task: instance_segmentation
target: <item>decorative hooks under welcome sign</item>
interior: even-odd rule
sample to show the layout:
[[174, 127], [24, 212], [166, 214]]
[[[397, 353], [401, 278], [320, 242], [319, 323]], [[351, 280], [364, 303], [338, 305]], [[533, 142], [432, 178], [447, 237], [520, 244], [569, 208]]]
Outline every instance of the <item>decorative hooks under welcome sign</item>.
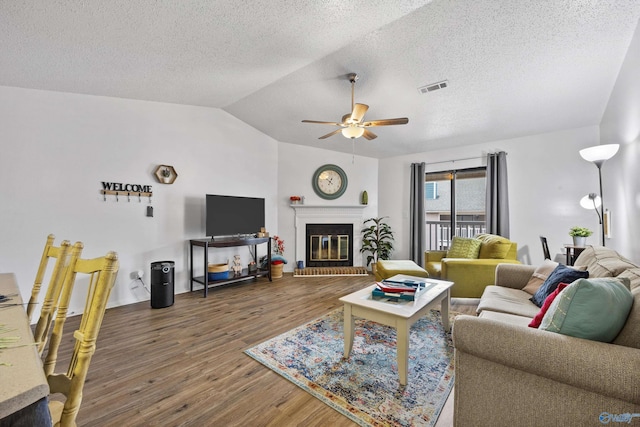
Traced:
[[151, 198], [153, 194], [151, 190], [151, 185], [126, 184], [109, 182], [102, 182], [103, 189], [100, 191], [103, 196], [103, 202], [107, 200], [106, 196], [111, 195], [115, 196], [116, 202], [119, 202], [119, 196], [127, 196], [127, 202], [131, 202], [131, 197], [138, 196], [138, 202], [141, 202], [142, 197], [148, 197], [151, 205]]

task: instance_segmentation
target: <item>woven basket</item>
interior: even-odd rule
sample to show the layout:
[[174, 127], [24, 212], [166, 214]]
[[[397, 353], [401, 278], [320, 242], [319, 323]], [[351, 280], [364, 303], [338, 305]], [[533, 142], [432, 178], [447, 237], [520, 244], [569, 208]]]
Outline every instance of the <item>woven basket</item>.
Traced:
[[209, 264], [208, 267], [208, 272], [211, 273], [217, 273], [224, 272], [229, 270], [229, 266], [225, 263], [226, 264]]
[[283, 276], [283, 270], [284, 264], [271, 264], [271, 279], [280, 278]]

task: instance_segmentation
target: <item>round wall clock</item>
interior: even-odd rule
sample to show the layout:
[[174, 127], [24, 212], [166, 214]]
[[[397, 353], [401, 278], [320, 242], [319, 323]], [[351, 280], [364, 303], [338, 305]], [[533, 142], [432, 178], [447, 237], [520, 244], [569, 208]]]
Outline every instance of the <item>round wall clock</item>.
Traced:
[[320, 167], [314, 173], [312, 181], [313, 188], [316, 194], [322, 198], [330, 200], [338, 198], [343, 195], [347, 187], [347, 177], [345, 172], [337, 165], [328, 164]]

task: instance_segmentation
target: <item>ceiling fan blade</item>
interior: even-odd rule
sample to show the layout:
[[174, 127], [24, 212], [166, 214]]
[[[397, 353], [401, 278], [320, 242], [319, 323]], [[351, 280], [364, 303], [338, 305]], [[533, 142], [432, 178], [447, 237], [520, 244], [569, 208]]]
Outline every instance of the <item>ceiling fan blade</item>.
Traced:
[[[320, 137], [317, 139], [325, 139], [334, 135], [342, 131], [342, 129], [338, 129], [334, 131]], [[366, 130], [365, 131], [366, 133]]]
[[360, 104], [356, 103], [351, 114], [351, 118], [350, 118], [352, 123], [357, 123], [361, 122], [369, 107], [368, 105], [364, 104]]
[[374, 126], [400, 125], [407, 124], [408, 122], [408, 118], [395, 118], [393, 119], [388, 119], [374, 120], [363, 123], [363, 126], [367, 127]]
[[364, 130], [363, 137], [368, 140], [372, 140], [378, 137], [377, 136], [377, 135], [365, 128]]
[[340, 123], [323, 121], [306, 120], [302, 120], [303, 123], [307, 123], [322, 124], [332, 125], [339, 126], [344, 126]]

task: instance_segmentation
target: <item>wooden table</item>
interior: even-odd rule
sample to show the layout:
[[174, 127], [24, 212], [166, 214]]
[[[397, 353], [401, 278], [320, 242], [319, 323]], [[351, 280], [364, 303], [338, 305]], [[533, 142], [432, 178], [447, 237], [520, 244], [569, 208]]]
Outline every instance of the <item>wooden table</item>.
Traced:
[[[34, 413], [47, 408], [47, 398], [49, 391], [41, 360], [37, 352], [33, 336], [16, 280], [15, 275], [11, 273], [0, 273], [0, 294], [8, 296], [11, 300], [0, 304], [0, 325], [13, 330], [2, 335], [20, 337], [15, 345], [19, 347], [0, 350], [0, 425], [5, 422], [4, 418], [14, 414], [25, 415], [31, 419], [32, 414], [24, 414], [32, 409]], [[49, 426], [51, 422], [49, 417]]]
[[409, 329], [416, 321], [440, 303], [441, 317], [445, 332], [449, 330], [450, 289], [454, 282], [402, 275], [397, 275], [387, 280], [408, 279], [426, 283], [427, 289], [414, 301], [404, 301], [394, 302], [373, 299], [371, 294], [376, 285], [372, 285], [366, 288], [340, 298], [344, 305], [344, 357], [349, 358], [353, 345], [354, 316], [371, 320], [397, 329], [397, 359], [400, 385], [407, 385], [409, 337]]
[[566, 251], [566, 265], [570, 266], [574, 266], [575, 261], [583, 250], [587, 248], [584, 246], [576, 246], [572, 244], [565, 244], [564, 247]]

